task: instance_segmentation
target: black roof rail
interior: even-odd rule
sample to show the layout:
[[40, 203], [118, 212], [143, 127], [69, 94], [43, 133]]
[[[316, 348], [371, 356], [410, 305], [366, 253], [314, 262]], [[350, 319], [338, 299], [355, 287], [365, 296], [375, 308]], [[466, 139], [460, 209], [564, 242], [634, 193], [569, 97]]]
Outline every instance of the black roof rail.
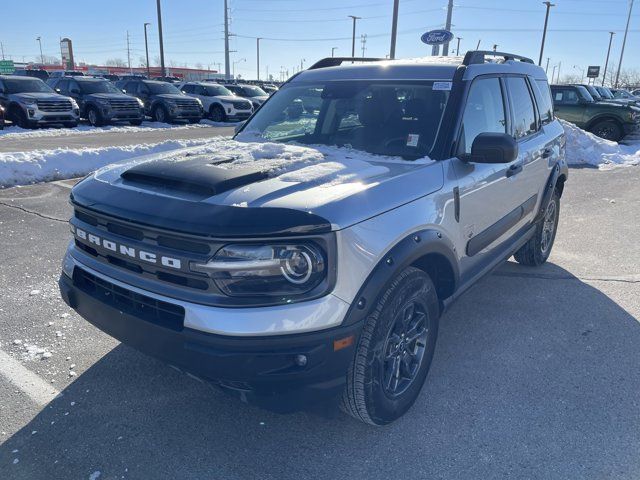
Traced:
[[384, 58], [362, 57], [328, 57], [318, 61], [309, 67], [307, 70], [311, 70], [330, 67], [339, 66], [345, 62], [375, 62], [388, 60]]
[[486, 57], [503, 57], [505, 61], [514, 60], [518, 60], [522, 62], [527, 63], [534, 64], [534, 61], [530, 58], [514, 54], [502, 52], [492, 51], [474, 50], [476, 51], [469, 51], [466, 53], [462, 64], [466, 66], [473, 64], [482, 64], [486, 62]]

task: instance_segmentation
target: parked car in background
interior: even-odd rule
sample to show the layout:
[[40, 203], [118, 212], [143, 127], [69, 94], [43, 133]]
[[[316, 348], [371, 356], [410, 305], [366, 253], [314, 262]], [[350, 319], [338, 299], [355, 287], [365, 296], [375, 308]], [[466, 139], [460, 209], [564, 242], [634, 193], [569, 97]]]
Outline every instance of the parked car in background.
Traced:
[[159, 77], [154, 77], [153, 80], [165, 82], [170, 83], [179, 83], [183, 81], [183, 80], [177, 77], [169, 76], [157, 76]]
[[640, 129], [640, 108], [608, 101], [596, 101], [587, 88], [581, 85], [552, 85], [551, 88], [555, 112], [557, 117], [572, 123], [579, 127], [607, 140], [619, 141], [628, 134], [636, 132]]
[[199, 99], [187, 96], [172, 84], [165, 82], [150, 80], [131, 79], [133, 80], [122, 80], [116, 83], [116, 86], [122, 90], [126, 94], [135, 96], [143, 102], [145, 113], [150, 116], [157, 122], [171, 123], [177, 120], [185, 120], [191, 123], [198, 123], [202, 118], [204, 113], [202, 103]]
[[610, 90], [613, 94], [615, 98], [618, 98], [634, 100], [640, 100], [640, 96], [634, 95], [628, 91], [623, 89], [620, 89], [610, 88]]
[[45, 81], [49, 78], [49, 74], [46, 70], [42, 69], [18, 69], [13, 72], [13, 75], [20, 76], [25, 76], [38, 78], [41, 80]]
[[140, 74], [126, 74], [120, 76], [120, 80], [144, 80], [148, 79], [146, 75]]
[[246, 84], [224, 84], [225, 87], [236, 95], [240, 97], [246, 98], [252, 103], [254, 110], [260, 107], [270, 96], [263, 90], [257, 86]]
[[41, 80], [37, 78], [8, 75], [0, 75], [0, 103], [5, 109], [7, 117], [12, 123], [23, 128], [34, 128], [48, 125], [61, 124], [67, 127], [76, 127], [79, 120], [79, 106], [74, 99], [57, 93]]
[[115, 74], [103, 74], [101, 75], [97, 75], [97, 77], [106, 79], [113, 83], [114, 83], [121, 79], [121, 77]]
[[[624, 96], [619, 93], [617, 95], [613, 90], [606, 87], [597, 87], [598, 92], [606, 99], [610, 101], [614, 101], [618, 103], [629, 104], [640, 107], [640, 97], [636, 97], [626, 92], [628, 96]], [[617, 90], [619, 92], [621, 91]]]
[[246, 120], [252, 114], [253, 110], [252, 103], [248, 100], [240, 98], [235, 95], [225, 87], [221, 85], [204, 82], [187, 82], [176, 85], [180, 90], [187, 95], [199, 99], [202, 103], [205, 114], [212, 120], [217, 122]]
[[267, 94], [271, 95], [277, 91], [278, 91], [278, 87], [274, 85], [269, 84], [265, 84], [261, 87]]
[[54, 71], [49, 74], [49, 78], [57, 78], [67, 76], [85, 76], [84, 72], [73, 70], [56, 70], [58, 71]]
[[47, 82], [56, 92], [73, 98], [79, 105], [81, 118], [86, 118], [92, 126], [100, 126], [116, 122], [128, 122], [133, 125], [140, 125], [144, 119], [145, 112], [143, 103], [140, 99], [125, 94], [109, 81], [102, 78], [84, 77], [63, 77], [51, 79]]
[[633, 90], [631, 93], [636, 96], [640, 96], [640, 89], [635, 89], [637, 90]]

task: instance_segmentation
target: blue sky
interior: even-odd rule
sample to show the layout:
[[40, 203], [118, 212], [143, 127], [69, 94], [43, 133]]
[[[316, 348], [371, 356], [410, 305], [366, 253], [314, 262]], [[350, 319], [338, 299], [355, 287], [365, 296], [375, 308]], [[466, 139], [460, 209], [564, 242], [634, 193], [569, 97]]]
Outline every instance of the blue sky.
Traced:
[[[232, 60], [237, 61], [236, 72], [247, 78], [256, 78], [256, 37], [261, 37], [261, 77], [265, 77], [266, 69], [276, 75], [282, 67], [291, 73], [304, 60], [305, 66], [324, 56], [330, 56], [332, 47], [337, 47], [336, 55], [349, 55], [351, 50], [351, 15], [364, 17], [358, 21], [356, 51], [361, 54], [360, 34], [367, 34], [366, 56], [385, 56], [389, 49], [392, 0], [230, 0], [232, 23]], [[35, 37], [41, 36], [45, 55], [59, 55], [58, 39], [65, 35], [73, 40], [76, 60], [102, 64], [109, 58], [126, 59], [126, 31], [130, 33], [133, 66], [144, 54], [143, 22], [150, 22], [150, 58], [158, 57], [155, 0], [67, 0], [55, 2], [48, 0], [4, 0], [1, 11], [4, 19], [0, 35], [6, 55], [16, 60], [35, 60], [40, 53]], [[615, 63], [619, 57], [629, 0], [555, 0], [556, 5], [551, 12], [545, 55], [551, 58], [551, 65], [562, 62], [562, 72], [577, 71], [589, 65], [604, 65], [610, 29], [616, 32], [612, 54]], [[498, 49], [538, 57], [545, 8], [539, 0], [455, 0], [452, 31], [461, 39], [461, 51], [474, 48], [480, 39], [482, 49], [498, 43]], [[223, 0], [162, 0], [166, 63], [212, 66], [223, 61]], [[420, 43], [421, 32], [444, 25], [447, 0], [400, 0], [400, 9], [397, 57], [428, 55], [430, 49]], [[625, 67], [640, 69], [640, 1], [637, 0], [631, 22], [624, 63]]]

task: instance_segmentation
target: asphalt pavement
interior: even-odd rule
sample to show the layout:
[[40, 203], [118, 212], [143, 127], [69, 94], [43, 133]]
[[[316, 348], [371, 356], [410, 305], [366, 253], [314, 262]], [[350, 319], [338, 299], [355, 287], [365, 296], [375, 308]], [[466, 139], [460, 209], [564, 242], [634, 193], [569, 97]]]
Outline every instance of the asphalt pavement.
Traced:
[[[431, 372], [416, 405], [397, 423], [380, 429], [359, 424], [330, 405], [291, 415], [277, 415], [240, 403], [205, 384], [116, 342], [75, 315], [57, 296], [59, 265], [68, 240], [69, 181], [0, 190], [0, 479], [13, 479], [327, 479], [636, 479], [640, 474], [640, 168], [608, 170], [572, 169], [562, 202], [560, 227], [550, 262], [536, 270], [508, 262], [469, 291], [441, 320], [440, 335]], [[43, 360], [33, 345], [52, 354]]]

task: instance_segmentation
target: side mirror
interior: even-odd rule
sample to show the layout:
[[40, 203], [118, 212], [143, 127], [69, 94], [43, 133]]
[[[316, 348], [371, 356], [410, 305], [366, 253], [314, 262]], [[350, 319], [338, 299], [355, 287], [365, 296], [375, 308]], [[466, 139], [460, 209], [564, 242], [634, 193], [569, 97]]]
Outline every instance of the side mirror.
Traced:
[[128, 92], [124, 89], [122, 89], [122, 93], [126, 94]]
[[60, 88], [55, 88], [55, 90], [58, 94], [59, 93], [61, 92]]
[[515, 139], [510, 135], [503, 133], [482, 133], [477, 135], [472, 144], [471, 153], [465, 160], [475, 163], [510, 163], [516, 159], [518, 155], [518, 145]]

